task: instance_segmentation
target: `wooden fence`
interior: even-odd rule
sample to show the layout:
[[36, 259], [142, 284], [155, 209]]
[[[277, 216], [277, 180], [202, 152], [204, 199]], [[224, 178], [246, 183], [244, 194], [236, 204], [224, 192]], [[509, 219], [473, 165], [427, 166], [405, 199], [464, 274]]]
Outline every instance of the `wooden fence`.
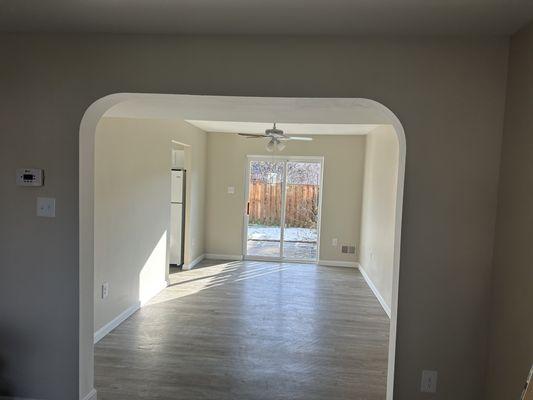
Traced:
[[[286, 209], [286, 227], [315, 228], [318, 217], [319, 197], [319, 186], [313, 185], [291, 184], [287, 186]], [[271, 184], [256, 181], [250, 183], [249, 210], [249, 221], [251, 224], [270, 225], [280, 225], [281, 216], [282, 192], [280, 183], [275, 184]]]

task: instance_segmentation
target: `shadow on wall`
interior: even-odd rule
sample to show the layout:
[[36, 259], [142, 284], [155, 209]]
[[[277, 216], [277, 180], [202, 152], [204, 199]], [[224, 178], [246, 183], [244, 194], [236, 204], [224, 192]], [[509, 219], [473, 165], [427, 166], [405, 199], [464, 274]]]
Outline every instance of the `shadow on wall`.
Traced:
[[[13, 396], [14, 394], [12, 391], [11, 385], [9, 382], [7, 375], [7, 370], [6, 372], [7, 367], [5, 359], [0, 352], [0, 396]], [[6, 343], [3, 341], [2, 339], [2, 343]]]

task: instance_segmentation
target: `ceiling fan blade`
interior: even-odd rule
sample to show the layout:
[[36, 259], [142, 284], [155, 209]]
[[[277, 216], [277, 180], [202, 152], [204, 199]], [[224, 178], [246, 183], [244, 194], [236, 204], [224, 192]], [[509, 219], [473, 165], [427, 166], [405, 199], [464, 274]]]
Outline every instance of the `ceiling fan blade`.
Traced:
[[287, 136], [286, 139], [289, 140], [306, 141], [311, 141], [314, 139], [309, 137], [295, 136]]
[[248, 138], [263, 138], [268, 136], [264, 135], [258, 134], [260, 135], [255, 134], [239, 133], [237, 134], [240, 136], [242, 136]]

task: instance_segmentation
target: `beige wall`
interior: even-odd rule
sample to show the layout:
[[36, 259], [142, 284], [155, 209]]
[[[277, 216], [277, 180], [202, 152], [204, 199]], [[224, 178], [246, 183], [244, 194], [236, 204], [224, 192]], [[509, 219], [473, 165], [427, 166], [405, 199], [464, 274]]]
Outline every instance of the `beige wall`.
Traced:
[[[356, 262], [357, 255], [343, 254], [340, 250], [342, 244], [356, 245], [358, 254], [365, 141], [365, 136], [322, 136], [313, 136], [314, 140], [310, 142], [289, 142], [283, 152], [275, 152], [276, 156], [324, 156], [323, 189], [320, 246], [320, 260]], [[266, 150], [264, 140], [250, 140], [231, 134], [208, 133], [208, 170], [206, 252], [217, 254], [243, 255], [243, 216], [245, 204], [245, 195], [244, 191], [246, 155], [273, 155]], [[227, 186], [235, 186], [235, 194], [227, 194]], [[340, 244], [334, 248], [331, 243], [333, 238], [338, 238]]]
[[511, 43], [508, 86], [498, 208], [497, 231], [494, 255], [492, 309], [490, 356], [486, 398], [491, 400], [510, 399], [518, 398], [527, 374], [533, 363], [533, 190], [533, 23], [528, 28], [521, 31], [513, 38]]
[[389, 315], [391, 311], [394, 252], [394, 246], [396, 223], [396, 201], [398, 176], [399, 146], [398, 140], [393, 128], [384, 126], [372, 131], [367, 137], [365, 157], [361, 236], [361, 247], [360, 263], [362, 268], [376, 288], [386, 305]]
[[[168, 268], [168, 244], [170, 228], [170, 179], [171, 159], [172, 139], [188, 145], [186, 149], [192, 154], [186, 161], [189, 165], [189, 213], [186, 240], [186, 261], [203, 253], [204, 231], [204, 218], [206, 133], [184, 122], [115, 118], [103, 118], [98, 126], [95, 149], [95, 241], [94, 308], [95, 332], [126, 310], [145, 302], [165, 286]], [[109, 282], [109, 296], [101, 299], [101, 284]]]
[[[396, 377], [397, 399], [421, 400], [427, 397], [419, 392], [421, 369], [434, 368], [439, 370], [439, 392], [433, 399], [471, 400], [481, 398], [486, 381], [487, 332], [498, 175], [504, 110], [508, 38], [382, 38], [198, 37], [115, 35], [0, 34], [0, 47], [3, 61], [0, 65], [0, 186], [0, 267], [1, 358], [3, 362], [3, 375], [15, 393], [30, 397], [70, 400], [78, 396], [79, 318], [78, 132], [83, 113], [92, 102], [111, 93], [128, 92], [297, 97], [360, 97], [373, 99], [391, 108], [405, 127], [407, 147], [406, 174], [402, 235]], [[46, 187], [31, 189], [14, 186], [14, 169], [26, 166], [43, 167], [46, 174]], [[57, 217], [50, 220], [35, 217], [35, 199], [42, 195], [56, 197]], [[272, 66], [272, 60], [284, 60]]]

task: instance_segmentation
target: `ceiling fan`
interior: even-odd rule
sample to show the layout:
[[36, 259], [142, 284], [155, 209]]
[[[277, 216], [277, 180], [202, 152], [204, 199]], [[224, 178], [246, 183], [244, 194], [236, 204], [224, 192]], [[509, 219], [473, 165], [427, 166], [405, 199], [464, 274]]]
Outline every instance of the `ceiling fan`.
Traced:
[[238, 135], [248, 138], [270, 138], [270, 140], [266, 146], [267, 151], [272, 152], [275, 150], [281, 151], [287, 146], [283, 142], [291, 140], [308, 141], [312, 141], [313, 139], [309, 137], [295, 136], [289, 136], [285, 134], [283, 130], [276, 128], [276, 123], [273, 123], [273, 128], [269, 129], [266, 129], [264, 134], [258, 134], [238, 133]]

